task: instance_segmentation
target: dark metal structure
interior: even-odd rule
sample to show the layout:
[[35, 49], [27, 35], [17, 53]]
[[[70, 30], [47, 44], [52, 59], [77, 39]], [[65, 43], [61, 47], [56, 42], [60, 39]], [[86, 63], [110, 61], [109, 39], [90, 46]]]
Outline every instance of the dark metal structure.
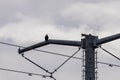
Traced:
[[57, 40], [49, 39], [34, 45], [21, 49], [18, 50], [19, 54], [20, 54], [27, 51], [40, 47], [50, 44], [64, 45], [69, 46], [74, 46], [83, 48], [85, 51], [85, 80], [93, 80], [97, 79], [95, 77], [95, 49], [97, 48], [102, 44], [115, 40], [120, 38], [120, 33], [117, 34], [103, 38], [100, 39], [99, 40], [97, 36], [94, 36], [90, 34], [86, 35], [87, 34], [83, 34], [81, 35], [85, 38], [81, 39], [81, 41], [75, 41], [61, 40]]

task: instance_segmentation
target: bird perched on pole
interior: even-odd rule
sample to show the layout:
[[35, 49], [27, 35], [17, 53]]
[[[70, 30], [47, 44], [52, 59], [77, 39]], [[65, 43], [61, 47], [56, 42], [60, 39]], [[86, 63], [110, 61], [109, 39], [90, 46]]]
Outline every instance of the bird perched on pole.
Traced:
[[45, 41], [48, 41], [49, 38], [47, 34], [45, 36]]

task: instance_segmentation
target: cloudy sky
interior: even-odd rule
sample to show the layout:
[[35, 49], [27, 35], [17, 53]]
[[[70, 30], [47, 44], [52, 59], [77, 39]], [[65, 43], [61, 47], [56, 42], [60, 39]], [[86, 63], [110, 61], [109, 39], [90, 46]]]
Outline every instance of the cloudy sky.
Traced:
[[[94, 35], [99, 36], [99, 38], [107, 36], [114, 34], [120, 33], [120, 0], [0, 0], [0, 41], [2, 42], [6, 42], [24, 46], [28, 46], [42, 41], [44, 40], [45, 33], [49, 35], [51, 39], [75, 40], [81, 41], [81, 33], [89, 34], [90, 33]], [[45, 74], [42, 70], [33, 65], [27, 61], [19, 55], [18, 56], [17, 50], [18, 48], [0, 44], [0, 67], [5, 68], [18, 70]], [[54, 75], [57, 80], [82, 80], [82, 67], [81, 69], [82, 64], [80, 60], [72, 59], [67, 63], [57, 72]], [[63, 62], [66, 58], [64, 57], [57, 56], [43, 53], [41, 52], [31, 51], [26, 53], [26, 55], [34, 61], [43, 66], [47, 69], [51, 71], [52, 71]], [[116, 67], [111, 68], [111, 67], [104, 65], [99, 64], [98, 75], [98, 80], [119, 80], [120, 78], [119, 73], [120, 75], [120, 68]], [[0, 71], [0, 79], [3, 80], [53, 80], [49, 78], [42, 78], [38, 76], [30, 76], [23, 74]], [[53, 45], [49, 45], [41, 48], [40, 49], [49, 51], [58, 52], [62, 54], [71, 55], [79, 48], [74, 47], [64, 46]], [[98, 60], [101, 61], [110, 63], [114, 63], [120, 65], [119, 61], [102, 51], [102, 50], [98, 49], [99, 56]], [[120, 40], [117, 40], [103, 45], [104, 47], [112, 52], [116, 55], [120, 57], [119, 52], [120, 54], [119, 48]], [[82, 57], [82, 51], [75, 56], [79, 57]]]

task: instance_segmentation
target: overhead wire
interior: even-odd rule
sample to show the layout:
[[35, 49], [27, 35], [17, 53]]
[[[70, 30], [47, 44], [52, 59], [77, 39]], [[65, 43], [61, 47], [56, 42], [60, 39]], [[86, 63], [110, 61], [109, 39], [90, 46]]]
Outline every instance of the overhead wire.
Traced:
[[49, 77], [49, 75], [37, 74], [38, 73], [27, 72], [15, 70], [10, 69], [0, 68], [0, 70], [5, 71], [13, 72], [18, 73], [26, 74], [30, 76], [34, 75], [44, 77], [42, 78]]
[[9, 45], [9, 46], [18, 47], [25, 48], [25, 47], [13, 44], [5, 42], [1, 42], [0, 40], [0, 44]]
[[119, 67], [120, 67], [120, 65], [113, 64], [111, 63], [102, 62], [98, 61], [97, 63], [110, 66], [111, 68], [111, 66], [114, 67], [112, 66]]
[[[44, 52], [50, 54], [61, 56], [66, 57], [71, 57], [68, 55], [66, 55], [54, 52], [46, 51], [45, 50], [33, 49], [33, 50], [41, 52]], [[0, 45], [1, 44], [7, 45], [20, 48], [25, 48], [25, 47], [13, 44], [5, 42], [0, 41]], [[98, 61], [98, 63], [106, 65], [110, 66], [108, 65], [111, 65], [116, 67], [120, 67], [120, 65], [113, 64], [109, 63], [103, 62]], [[72, 57], [72, 58], [80, 60], [82, 60], [82, 58], [76, 57]]]
[[[48, 51], [36, 49], [33, 49], [33, 50], [46, 53], [56, 55], [66, 57], [71, 57], [68, 55], [66, 55], [58, 53]], [[17, 45], [4, 42], [0, 42], [0, 44], [8, 45], [11, 46], [21, 48], [25, 48], [25, 47]], [[73, 57], [71, 58], [78, 59], [83, 59], [78, 57]]]
[[67, 59], [59, 66], [51, 73], [53, 73], [57, 71], [59, 69], [66, 63], [75, 55], [80, 51], [80, 47], [78, 50], [74, 52], [74, 54]]
[[28, 58], [23, 55], [25, 54], [22, 54], [22, 57], [25, 58], [25, 59], [38, 67], [48, 73], [50, 73], [50, 72], [41, 66], [34, 62]]
[[100, 46], [101, 49], [109, 54], [120, 61], [120, 58], [115, 55], [109, 51]]
[[[14, 72], [22, 73], [30, 75], [39, 75], [40, 77], [40, 75], [44, 78], [48, 77], [54, 79], [52, 80], [56, 80], [52, 75], [53, 74], [41, 66], [37, 64], [31, 60], [24, 56], [24, 54], [21, 54], [22, 56], [23, 57], [27, 60], [40, 68], [46, 72], [50, 74], [50, 75], [45, 75], [33, 73], [26, 72], [13, 70], [1, 68], [0, 69], [1, 70], [9, 71]], [[4, 42], [0, 42], [0, 44], [8, 45], [11, 46], [21, 48], [25, 48], [25, 47], [17, 45]], [[46, 53], [55, 54], [52, 52], [48, 52], [48, 51], [33, 49], [36, 51], [44, 52]], [[57, 54], [55, 55], [58, 55], [65, 56], [65, 55]], [[66, 55], [68, 57], [70, 56], [68, 56]], [[76, 57], [76, 59], [77, 59], [77, 58]]]
[[67, 59], [59, 66], [52, 72], [50, 72], [41, 66], [34, 62], [28, 58], [24, 56], [24, 53], [21, 54], [23, 58], [24, 58], [28, 61], [35, 65], [41, 69], [45, 71], [45, 72], [50, 74], [50, 78], [55, 79], [53, 80], [57, 80], [53, 77], [53, 73], [54, 73], [59, 69], [66, 63], [76, 54], [80, 51], [80, 47], [78, 50], [74, 52], [74, 54]]
[[[48, 76], [47, 77], [52, 78], [53, 80], [57, 80], [53, 77], [53, 72], [50, 72], [46, 69], [34, 62], [28, 58], [23, 55], [25, 54], [21, 54], [23, 58], [24, 58], [30, 62], [38, 67], [43, 70], [47, 73], [51, 74]], [[47, 76], [45, 74], [44, 77], [45, 77]]]

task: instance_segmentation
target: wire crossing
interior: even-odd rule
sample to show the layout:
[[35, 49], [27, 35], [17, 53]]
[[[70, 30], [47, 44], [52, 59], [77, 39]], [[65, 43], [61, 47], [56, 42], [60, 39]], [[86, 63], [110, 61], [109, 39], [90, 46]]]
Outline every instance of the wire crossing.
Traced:
[[41, 66], [37, 64], [28, 58], [23, 55], [25, 54], [22, 54], [22, 57], [26, 59], [28, 61], [35, 65], [43, 70], [48, 73], [50, 73], [50, 72]]
[[[25, 58], [23, 53], [37, 48], [40, 47], [51, 44], [61, 45], [77, 47], [82, 47], [80, 48], [85, 49], [85, 78], [82, 80], [97, 80], [96, 76], [95, 72], [96, 74], [96, 67], [95, 69], [96, 65], [95, 67], [96, 64], [94, 64], [98, 62], [96, 61], [95, 63], [95, 58], [96, 54], [95, 53], [95, 49], [99, 47], [101, 45], [105, 43], [107, 43], [120, 38], [120, 33], [110, 36], [99, 39], [98, 40], [98, 36], [96, 36], [89, 34], [81, 34], [83, 38], [82, 37], [81, 41], [77, 41], [63, 40], [59, 40], [49, 39], [48, 35], [45, 36], [45, 41], [41, 42], [38, 43], [24, 48], [22, 49], [21, 50], [19, 46], [18, 52], [20, 55], [21, 53], [23, 57], [27, 60], [40, 68], [50, 74], [50, 78], [51, 78], [55, 80], [57, 80], [53, 77], [53, 73], [55, 72], [60, 68], [68, 61], [77, 53], [77, 51], [71, 56], [66, 60], [59, 66], [57, 66], [59, 67], [55, 69], [55, 71], [49, 73], [48, 70], [47, 70], [44, 68], [40, 66], [26, 57]], [[119, 58], [108, 51], [106, 49], [102, 48], [102, 50], [103, 50], [119, 60], [120, 60], [120, 58]], [[14, 46], [13, 44], [12, 46]], [[110, 64], [109, 66], [111, 66]]]
[[[63, 40], [59, 40], [49, 39], [48, 35], [45, 36], [45, 41], [41, 42], [38, 43], [27, 47], [22, 49], [19, 49], [18, 52], [20, 54], [34, 49], [37, 48], [51, 44], [62, 45], [69, 46], [78, 47], [82, 47], [80, 48], [85, 49], [85, 78], [82, 80], [97, 80], [95, 72], [96, 72], [95, 65], [96, 65], [95, 58], [96, 54], [95, 53], [95, 49], [99, 47], [101, 45], [105, 43], [107, 43], [120, 38], [120, 33], [110, 36], [99, 39], [98, 40], [98, 36], [96, 36], [89, 34], [81, 34], [83, 38], [82, 37], [81, 41], [77, 41]], [[112, 56], [116, 57], [113, 55], [112, 55]]]
[[53, 71], [53, 73], [57, 71], [59, 69], [66, 63], [75, 55], [80, 51], [80, 47], [75, 53], [74, 51], [74, 54], [67, 59], [59, 66]]
[[[49, 53], [48, 54], [56, 55], [64, 57], [71, 57], [68, 55], [66, 55], [58, 53], [47, 51], [35, 49], [32, 49], [39, 52]], [[14, 44], [9, 43], [0, 41], [0, 45], [1, 44], [7, 45], [20, 48], [25, 48], [25, 47]], [[116, 67], [120, 67], [120, 65], [113, 64], [109, 63], [103, 62], [98, 61], [99, 64], [108, 65], [108, 66], [111, 65]], [[84, 60], [82, 58], [76, 57], [72, 57], [73, 59]]]
[[51, 74], [50, 75], [49, 77], [55, 80], [56, 80], [53, 76], [54, 73], [59, 69], [66, 63], [76, 54], [80, 51], [80, 47], [77, 51], [76, 50], [72, 56], [71, 56], [66, 60], [59, 66], [52, 72], [50, 72], [41, 66], [29, 59], [30, 58], [25, 57], [23, 53], [21, 54], [23, 58], [24, 58], [28, 61], [35, 65], [46, 72], [47, 73]]
[[[35, 51], [42, 52], [55, 55], [66, 57], [70, 57], [70, 56], [58, 53], [48, 51], [36, 49], [32, 49]], [[21, 46], [9, 43], [4, 42], [0, 42], [0, 44], [8, 45], [11, 46], [21, 48], [26, 48], [23, 46]], [[73, 57], [71, 58], [78, 59], [83, 59], [78, 57]]]
[[[45, 72], [51, 74], [48, 76], [47, 77], [53, 78], [51, 79], [56, 80], [53, 76], [53, 72], [50, 72], [46, 69], [34, 62], [28, 58], [23, 55], [25, 54], [21, 54], [23, 58], [24, 58], [28, 61], [35, 65], [41, 69], [45, 71]], [[46, 77], [46, 75], [43, 76]]]

